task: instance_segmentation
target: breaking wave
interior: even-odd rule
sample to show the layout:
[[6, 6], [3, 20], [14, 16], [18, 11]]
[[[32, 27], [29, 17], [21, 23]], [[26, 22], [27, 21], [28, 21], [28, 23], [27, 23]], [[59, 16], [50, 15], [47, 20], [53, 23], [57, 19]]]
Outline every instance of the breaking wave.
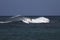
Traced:
[[5, 21], [0, 21], [0, 23], [9, 23], [15, 21], [21, 21], [25, 23], [29, 23], [27, 24], [32, 23], [49, 23], [51, 21], [49, 19], [44, 17], [40, 17], [32, 19], [27, 17], [24, 17], [20, 15], [16, 15], [18, 16], [14, 16], [9, 18]]

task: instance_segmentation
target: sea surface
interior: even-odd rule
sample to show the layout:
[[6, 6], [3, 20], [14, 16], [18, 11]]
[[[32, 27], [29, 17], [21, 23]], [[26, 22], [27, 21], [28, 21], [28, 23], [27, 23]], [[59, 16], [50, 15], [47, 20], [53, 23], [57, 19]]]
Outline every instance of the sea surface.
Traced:
[[[9, 23], [0, 23], [0, 40], [60, 40], [60, 16], [43, 16], [49, 18], [50, 19], [50, 23], [43, 24], [45, 23], [39, 24], [31, 24], [33, 23], [27, 24], [20, 21], [16, 21]], [[9, 16], [0, 16], [0, 21], [3, 21], [8, 19], [9, 18], [11, 17]], [[36, 18], [40, 16], [38, 16], [27, 16], [25, 17]]]

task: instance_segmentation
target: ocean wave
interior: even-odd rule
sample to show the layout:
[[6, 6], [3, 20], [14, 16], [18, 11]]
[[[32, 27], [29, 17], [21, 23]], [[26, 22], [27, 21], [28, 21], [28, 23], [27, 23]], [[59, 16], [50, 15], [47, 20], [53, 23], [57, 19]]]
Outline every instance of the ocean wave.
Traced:
[[0, 23], [9, 23], [15, 21], [21, 21], [28, 24], [31, 23], [49, 23], [50, 21], [48, 18], [44, 17], [32, 18], [24, 17], [20, 15], [16, 15], [18, 16], [14, 16], [9, 18], [5, 21], [0, 21]]

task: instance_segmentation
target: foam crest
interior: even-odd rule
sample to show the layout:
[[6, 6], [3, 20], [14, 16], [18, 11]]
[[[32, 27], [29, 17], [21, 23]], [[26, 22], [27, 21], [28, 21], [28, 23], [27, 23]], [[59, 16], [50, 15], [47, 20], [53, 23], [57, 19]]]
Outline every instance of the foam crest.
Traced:
[[23, 20], [21, 20], [25, 23], [29, 23], [27, 24], [32, 23], [49, 23], [51, 21], [47, 18], [43, 17], [41, 17], [34, 19], [26, 18]]
[[49, 23], [51, 21], [47, 18], [43, 17], [39, 17], [34, 19], [32, 17], [32, 19], [27, 17], [23, 17], [20, 15], [16, 15], [18, 16], [14, 16], [9, 18], [5, 21], [0, 21], [0, 23], [9, 23], [15, 21], [21, 21], [28, 24], [31, 23]]

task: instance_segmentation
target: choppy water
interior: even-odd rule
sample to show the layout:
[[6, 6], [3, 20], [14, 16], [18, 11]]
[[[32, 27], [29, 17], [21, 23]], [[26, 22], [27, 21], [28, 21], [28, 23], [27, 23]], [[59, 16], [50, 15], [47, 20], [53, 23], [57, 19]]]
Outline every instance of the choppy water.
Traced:
[[[0, 24], [0, 40], [60, 40], [60, 16], [51, 16], [47, 17], [49, 16], [45, 16], [51, 20], [50, 23], [46, 24], [27, 24], [17, 21], [18, 22], [13, 22], [4, 24]], [[0, 21], [4, 20], [3, 21], [9, 18], [8, 16], [4, 16], [2, 17], [1, 15], [0, 20]], [[38, 16], [34, 17], [36, 16], [33, 16], [29, 18], [36, 18]]]

